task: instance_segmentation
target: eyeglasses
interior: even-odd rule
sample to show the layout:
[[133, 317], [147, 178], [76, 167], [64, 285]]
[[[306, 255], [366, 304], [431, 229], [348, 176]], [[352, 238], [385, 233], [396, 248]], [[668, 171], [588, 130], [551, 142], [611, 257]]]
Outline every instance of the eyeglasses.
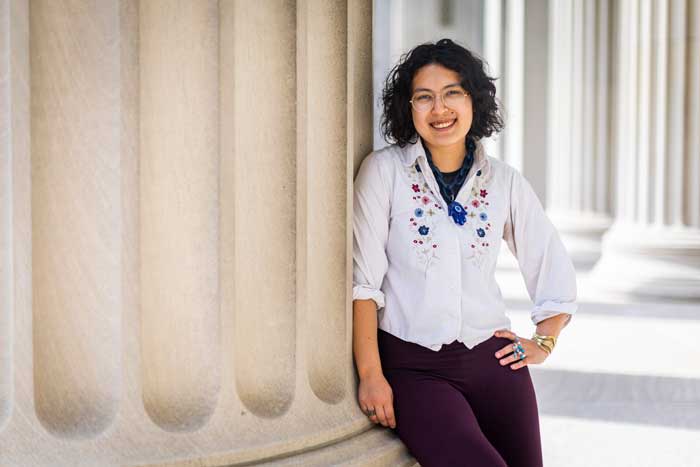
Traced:
[[[418, 112], [427, 112], [434, 108], [435, 100], [435, 95], [431, 92], [424, 91], [414, 94], [410, 102], [414, 110]], [[469, 94], [460, 88], [452, 88], [454, 89], [449, 89], [440, 94], [442, 100], [443, 106], [451, 108], [458, 107], [464, 103], [465, 99]]]

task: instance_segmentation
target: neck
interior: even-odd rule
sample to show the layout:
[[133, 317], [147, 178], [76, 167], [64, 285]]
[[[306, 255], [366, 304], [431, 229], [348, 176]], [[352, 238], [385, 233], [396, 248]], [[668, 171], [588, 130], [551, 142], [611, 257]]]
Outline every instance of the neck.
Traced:
[[466, 153], [466, 145], [464, 139], [450, 146], [434, 146], [424, 140], [426, 146], [430, 152], [433, 163], [441, 172], [453, 172], [460, 169], [464, 160]]

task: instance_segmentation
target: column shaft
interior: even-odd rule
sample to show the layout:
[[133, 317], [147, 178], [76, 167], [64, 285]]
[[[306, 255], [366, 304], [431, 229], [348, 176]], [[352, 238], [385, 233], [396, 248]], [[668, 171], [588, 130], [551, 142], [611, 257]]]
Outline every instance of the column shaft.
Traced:
[[609, 0], [562, 0], [551, 3], [549, 27], [551, 36], [549, 118], [548, 189], [547, 202], [548, 212], [558, 228], [575, 264], [580, 267], [590, 267], [599, 257], [601, 236], [611, 223], [610, 212], [609, 127], [611, 108], [609, 96], [610, 78], [609, 51], [611, 40]]
[[615, 121], [617, 166], [617, 211], [614, 225], [604, 237], [602, 258], [592, 272], [591, 280], [598, 288], [626, 295], [680, 298], [700, 298], [700, 204], [698, 200], [698, 185], [700, 181], [700, 153], [697, 135], [700, 131], [698, 60], [698, 45], [700, 29], [700, 0], [679, 0], [667, 2], [621, 2], [617, 21], [620, 32], [619, 45], [617, 117]]

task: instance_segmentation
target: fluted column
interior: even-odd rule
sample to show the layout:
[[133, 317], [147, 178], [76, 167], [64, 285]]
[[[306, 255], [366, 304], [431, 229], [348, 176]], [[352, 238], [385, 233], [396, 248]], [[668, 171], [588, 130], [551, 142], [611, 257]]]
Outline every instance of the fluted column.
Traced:
[[592, 281], [597, 287], [617, 293], [645, 296], [700, 298], [700, 8], [700, 0], [678, 0], [653, 2], [621, 1], [617, 24], [620, 34], [616, 78], [618, 82], [617, 117], [615, 122], [617, 170], [616, 215], [614, 226], [604, 236], [601, 260], [593, 270]]
[[351, 258], [352, 183], [356, 167], [372, 148], [371, 95], [371, 1], [314, 0], [241, 2], [236, 0], [168, 1], [0, 0], [0, 463], [3, 467], [134, 466], [212, 466], [286, 463], [313, 466], [340, 464], [405, 465], [412, 460], [396, 435], [366, 419], [357, 402], [357, 377], [352, 359]]
[[[501, 78], [503, 70], [504, 31], [503, 8], [503, 0], [493, 0], [484, 2], [483, 40], [484, 48], [483, 54], [488, 66], [487, 73], [492, 77]], [[494, 135], [484, 140], [484, 147], [487, 153], [502, 158], [503, 156], [503, 140], [501, 135]], [[499, 100], [503, 99], [503, 89], [500, 78], [496, 83], [496, 95]]]
[[612, 104], [610, 61], [612, 40], [610, 23], [611, 19], [611, 6], [609, 0], [557, 0], [550, 3], [549, 31], [550, 41], [549, 134], [547, 208], [549, 216], [558, 228], [569, 253], [577, 266], [590, 267], [600, 258], [601, 236], [612, 224], [611, 211], [610, 129]]
[[[502, 159], [525, 175], [544, 204], [547, 120], [546, 93], [548, 88], [547, 57], [547, 18], [548, 2], [544, 0], [495, 0], [484, 3], [485, 19], [485, 53], [494, 77], [498, 78], [495, 84], [505, 126], [504, 131], [486, 140], [487, 152], [494, 157]], [[499, 254], [498, 269], [517, 269], [517, 262], [504, 243]]]

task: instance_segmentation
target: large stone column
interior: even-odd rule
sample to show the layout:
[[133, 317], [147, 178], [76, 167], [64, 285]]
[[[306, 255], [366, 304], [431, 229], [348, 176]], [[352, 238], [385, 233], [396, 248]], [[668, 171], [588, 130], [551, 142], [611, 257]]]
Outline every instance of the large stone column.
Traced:
[[700, 0], [646, 2], [628, 1], [620, 2], [617, 26], [620, 32], [617, 71], [618, 90], [617, 115], [615, 123], [617, 170], [616, 216], [614, 225], [604, 236], [602, 257], [592, 272], [592, 281], [599, 288], [626, 295], [689, 298], [700, 298]]
[[358, 408], [352, 350], [351, 267], [351, 193], [354, 170], [371, 148], [371, 1], [173, 1], [0, 0], [0, 449], [2, 467], [295, 465], [322, 466], [337, 462], [378, 465], [412, 465], [412, 460], [394, 433], [369, 421]]
[[610, 136], [612, 101], [610, 56], [611, 52], [611, 8], [609, 0], [559, 0], [550, 2], [549, 30], [550, 34], [550, 66], [549, 123], [547, 211], [558, 229], [572, 259], [578, 267], [589, 268], [600, 258], [601, 238], [612, 222]]

